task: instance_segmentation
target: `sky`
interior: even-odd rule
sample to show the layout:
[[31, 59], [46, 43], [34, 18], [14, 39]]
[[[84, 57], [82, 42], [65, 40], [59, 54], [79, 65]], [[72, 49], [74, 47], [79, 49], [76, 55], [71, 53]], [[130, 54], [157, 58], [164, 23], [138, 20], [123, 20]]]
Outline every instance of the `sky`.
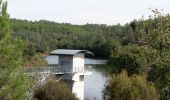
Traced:
[[8, 12], [11, 18], [25, 19], [34, 21], [37, 20], [45, 19], [46, 20], [53, 21], [61, 23], [67, 23], [76, 24], [80, 25], [88, 23], [97, 24], [104, 24], [113, 25], [118, 23], [122, 24], [122, 25], [131, 21], [135, 19], [140, 19], [143, 15], [146, 19], [150, 14], [152, 14], [150, 9], [149, 11], [149, 8], [154, 9], [156, 8], [160, 10], [164, 9], [163, 13], [170, 13], [170, 0], [7, 0], [8, 2]]

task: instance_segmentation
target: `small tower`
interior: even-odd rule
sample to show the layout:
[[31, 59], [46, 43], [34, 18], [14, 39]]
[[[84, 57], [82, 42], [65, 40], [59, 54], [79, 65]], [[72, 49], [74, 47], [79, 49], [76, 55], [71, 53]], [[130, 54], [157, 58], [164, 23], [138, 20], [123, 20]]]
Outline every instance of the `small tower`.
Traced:
[[49, 54], [52, 55], [58, 55], [58, 63], [59, 67], [62, 67], [61, 71], [65, 71], [67, 73], [80, 73], [84, 74], [83, 73], [85, 74], [86, 70], [87, 71], [84, 65], [85, 63], [84, 64], [85, 60], [85, 54], [88, 54], [93, 55], [93, 53], [87, 50], [78, 50], [62, 49], [56, 49], [58, 50], [54, 50]]
[[84, 100], [84, 75], [89, 75], [90, 72], [91, 74], [91, 68], [90, 68], [86, 66], [85, 65], [85, 54], [95, 55], [93, 53], [87, 50], [78, 50], [62, 49], [56, 49], [58, 50], [54, 50], [49, 54], [52, 55], [58, 55], [58, 62], [59, 72], [63, 73], [64, 74], [69, 74], [71, 76], [70, 79], [70, 80], [74, 81], [72, 88], [72, 92], [75, 93], [80, 100]]

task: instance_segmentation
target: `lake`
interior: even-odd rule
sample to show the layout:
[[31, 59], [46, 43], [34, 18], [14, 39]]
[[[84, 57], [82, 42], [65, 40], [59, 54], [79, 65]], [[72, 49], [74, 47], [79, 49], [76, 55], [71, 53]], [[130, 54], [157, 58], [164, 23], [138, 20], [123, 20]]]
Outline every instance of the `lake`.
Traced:
[[110, 68], [108, 66], [102, 65], [92, 65], [93, 69], [92, 70], [92, 74], [90, 75], [86, 75], [85, 78], [84, 82], [85, 80], [84, 88], [85, 86], [84, 91], [84, 96], [85, 100], [102, 100], [102, 91], [104, 87], [106, 81], [107, 81], [109, 74], [108, 76], [109, 70]]
[[[102, 91], [104, 87], [104, 85], [107, 80], [109, 75], [108, 74], [110, 70], [110, 67], [106, 66], [107, 60], [100, 60], [88, 58], [85, 58], [85, 65], [89, 65], [92, 66], [92, 74], [90, 75], [85, 75], [84, 80], [84, 100], [102, 100]], [[55, 57], [50, 56], [52, 57], [48, 57], [45, 59], [49, 61], [47, 62], [50, 64], [58, 64], [58, 57], [54, 56]]]

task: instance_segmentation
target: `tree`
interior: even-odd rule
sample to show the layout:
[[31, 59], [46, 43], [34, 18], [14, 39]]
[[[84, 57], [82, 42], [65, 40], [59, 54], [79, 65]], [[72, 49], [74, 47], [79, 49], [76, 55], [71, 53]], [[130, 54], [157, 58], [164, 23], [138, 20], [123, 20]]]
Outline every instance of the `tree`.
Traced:
[[128, 77], [127, 72], [123, 70], [121, 74], [113, 74], [109, 80], [107, 82], [103, 91], [103, 99], [106, 100], [157, 100], [159, 99], [159, 95], [156, 91], [155, 87], [150, 83], [146, 81], [145, 77], [136, 75], [131, 77]]
[[170, 99], [170, 59], [170, 29], [169, 25], [170, 21], [170, 17], [168, 14], [166, 15], [161, 14], [157, 9], [153, 10], [152, 11], [154, 15], [149, 17], [149, 19], [148, 20], [139, 22], [141, 24], [137, 25], [141, 27], [138, 30], [138, 37], [139, 43], [144, 43], [145, 40], [145, 45], [147, 45], [147, 49], [151, 51], [146, 56], [148, 57], [148, 62], [150, 66], [148, 76], [148, 80], [153, 82], [156, 86], [160, 93], [161, 97], [162, 100], [165, 100]]
[[26, 95], [25, 78], [23, 73], [22, 60], [23, 42], [20, 40], [16, 40], [12, 39], [10, 32], [10, 27], [9, 18], [7, 12], [7, 2], [4, 2], [3, 4], [2, 0], [0, 0], [0, 38], [0, 99], [3, 100], [22, 100], [26, 99]]
[[146, 73], [147, 69], [146, 63], [147, 65], [147, 59], [146, 59], [144, 54], [145, 50], [141, 48], [136, 45], [127, 45], [129, 46], [125, 46], [119, 47], [116, 49], [115, 50], [111, 56], [110, 64], [114, 66], [113, 69], [113, 73], [117, 73], [117, 74], [119, 73], [123, 70], [127, 70], [129, 76], [133, 75], [134, 74], [142, 74]]
[[167, 49], [168, 46], [170, 42], [170, 29], [169, 25], [170, 21], [170, 16], [168, 15], [164, 15], [159, 12], [158, 9], [154, 9], [156, 10], [152, 10], [153, 14], [154, 14], [153, 16], [151, 15], [148, 20], [144, 21], [144, 20], [139, 21], [138, 24], [138, 42], [141, 43], [145, 42], [146, 43], [151, 47], [154, 49], [161, 50], [159, 51], [166, 49]]
[[169, 100], [170, 98], [170, 66], [166, 66], [161, 68], [155, 65], [156, 66], [152, 66], [154, 67], [149, 71], [148, 76], [148, 80], [153, 82], [157, 86], [159, 91], [161, 95], [161, 100]]

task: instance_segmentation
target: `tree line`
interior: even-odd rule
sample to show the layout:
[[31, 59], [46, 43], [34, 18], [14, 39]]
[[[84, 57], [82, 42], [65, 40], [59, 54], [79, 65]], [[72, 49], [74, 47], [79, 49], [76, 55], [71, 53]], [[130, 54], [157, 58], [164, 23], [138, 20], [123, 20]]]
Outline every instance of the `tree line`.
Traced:
[[[17, 38], [21, 38], [25, 41], [27, 46], [26, 47], [33, 47], [38, 52], [50, 51], [58, 48], [71, 49], [86, 49], [91, 51], [94, 52], [96, 57], [109, 57], [111, 53], [110, 51], [114, 46], [114, 42], [119, 41], [124, 44], [128, 44], [130, 42], [135, 42], [134, 34], [133, 33], [131, 28], [129, 24], [122, 26], [120, 24], [114, 25], [107, 25], [101, 24], [103, 25], [96, 24], [76, 25], [72, 25], [68, 23], [60, 23], [52, 22], [44, 20], [36, 21], [21, 20], [17, 19], [10, 19], [11, 24], [12, 36]], [[29, 48], [25, 49], [29, 50]]]

